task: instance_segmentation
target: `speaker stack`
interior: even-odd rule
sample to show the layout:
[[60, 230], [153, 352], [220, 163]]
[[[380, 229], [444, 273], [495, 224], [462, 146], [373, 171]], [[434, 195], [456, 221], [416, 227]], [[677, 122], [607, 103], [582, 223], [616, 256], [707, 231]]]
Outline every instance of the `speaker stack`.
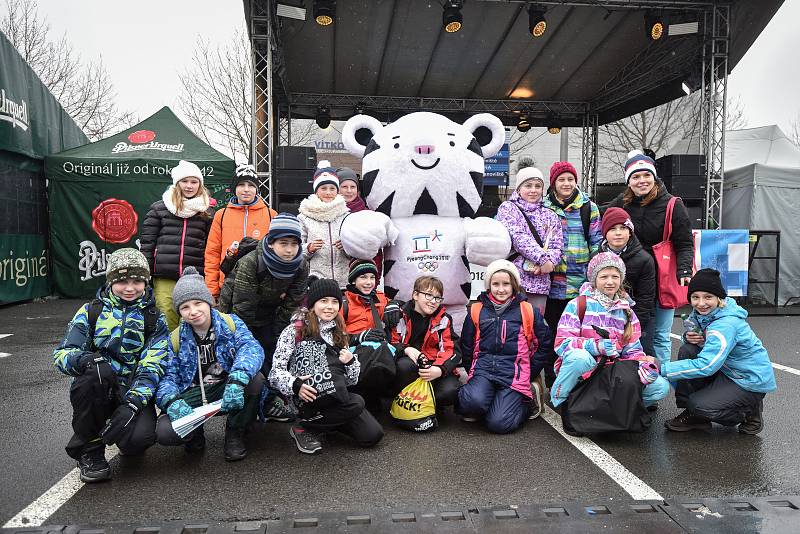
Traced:
[[664, 183], [667, 189], [672, 195], [680, 197], [687, 209], [693, 229], [701, 229], [705, 227], [706, 211], [706, 155], [680, 154], [664, 156], [656, 160], [656, 165], [658, 176]]
[[273, 184], [275, 203], [274, 208], [279, 212], [286, 212], [298, 214], [300, 202], [313, 193], [313, 175], [316, 169], [317, 159], [316, 149], [312, 147], [298, 146], [278, 146], [276, 156], [276, 170]]

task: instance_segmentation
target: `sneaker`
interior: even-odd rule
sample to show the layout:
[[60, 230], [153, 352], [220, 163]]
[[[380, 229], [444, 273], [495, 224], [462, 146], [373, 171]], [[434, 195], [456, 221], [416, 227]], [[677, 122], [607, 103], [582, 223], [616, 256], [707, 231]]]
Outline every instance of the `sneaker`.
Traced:
[[80, 471], [80, 478], [82, 482], [89, 483], [99, 482], [110, 479], [110, 466], [105, 457], [105, 447], [99, 447], [83, 452], [77, 464]]
[[224, 445], [223, 449], [225, 460], [230, 462], [242, 460], [247, 456], [247, 450], [244, 439], [244, 429], [232, 427], [226, 421], [224, 440]]
[[738, 425], [738, 431], [743, 434], [754, 435], [758, 434], [763, 428], [763, 422], [762, 415], [763, 403], [760, 401], [757, 408], [757, 411], [753, 414], [747, 416], [744, 422]]
[[545, 409], [544, 388], [544, 384], [540, 373], [540, 375], [535, 378], [531, 385], [533, 396], [533, 405], [528, 419], [531, 420], [535, 419], [541, 416]]
[[664, 424], [668, 430], [678, 432], [684, 432], [694, 430], [711, 430], [712, 426], [711, 421], [705, 418], [692, 414], [689, 410], [685, 410], [673, 419], [666, 420]]
[[190, 440], [184, 444], [185, 452], [191, 454], [202, 452], [206, 446], [206, 440], [204, 434], [204, 427], [202, 426], [193, 432]]
[[308, 454], [316, 454], [320, 453], [322, 449], [322, 445], [318, 435], [297, 426], [292, 426], [290, 429], [290, 437], [295, 441], [297, 448], [301, 453]]
[[295, 420], [295, 414], [283, 401], [278, 395], [272, 395], [264, 402], [264, 414], [266, 419], [269, 420], [279, 422], [287, 422]]

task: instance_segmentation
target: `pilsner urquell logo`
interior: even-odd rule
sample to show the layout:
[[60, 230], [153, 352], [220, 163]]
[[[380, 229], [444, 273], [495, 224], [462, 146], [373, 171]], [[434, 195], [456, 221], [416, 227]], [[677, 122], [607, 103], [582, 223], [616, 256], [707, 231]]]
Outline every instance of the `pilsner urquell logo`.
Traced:
[[27, 103], [23, 100], [19, 103], [15, 102], [7, 97], [4, 89], [0, 89], [0, 120], [10, 122], [14, 128], [19, 127], [24, 131], [28, 130], [29, 125]]
[[157, 150], [163, 152], [174, 152], [176, 153], [183, 152], [184, 147], [184, 143], [174, 144], [159, 143], [155, 141], [156, 133], [150, 130], [139, 130], [128, 135], [128, 139], [131, 144], [121, 141], [114, 146], [111, 152], [112, 154], [141, 151], [144, 150]]
[[128, 242], [137, 231], [138, 217], [133, 207], [127, 201], [114, 198], [110, 198], [100, 203], [92, 212], [92, 227], [96, 234], [105, 242], [122, 244]]

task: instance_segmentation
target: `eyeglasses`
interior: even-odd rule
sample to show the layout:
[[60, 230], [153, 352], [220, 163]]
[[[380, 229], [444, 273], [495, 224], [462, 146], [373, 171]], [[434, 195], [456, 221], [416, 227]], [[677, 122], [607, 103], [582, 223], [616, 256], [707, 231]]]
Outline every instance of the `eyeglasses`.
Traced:
[[433, 302], [437, 304], [443, 302], [443, 297], [437, 296], [434, 295], [426, 292], [418, 291], [416, 292], [422, 295], [423, 295], [428, 302]]

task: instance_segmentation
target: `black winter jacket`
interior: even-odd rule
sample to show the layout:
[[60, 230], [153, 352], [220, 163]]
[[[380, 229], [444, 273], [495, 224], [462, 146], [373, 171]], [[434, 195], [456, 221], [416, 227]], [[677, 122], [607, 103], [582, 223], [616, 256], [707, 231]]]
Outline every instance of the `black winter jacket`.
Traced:
[[209, 209], [206, 215], [200, 214], [184, 219], [172, 214], [167, 208], [163, 200], [159, 200], [151, 205], [142, 225], [141, 234], [141, 251], [149, 261], [152, 276], [177, 280], [185, 267], [194, 266], [200, 274], [204, 274], [205, 249], [207, 238], [212, 222], [213, 210]]
[[[669, 200], [673, 195], [667, 192], [665, 187], [661, 185], [656, 198], [649, 205], [641, 206], [638, 196], [629, 204], [623, 206], [623, 194], [619, 195], [603, 208], [621, 207], [629, 214], [635, 229], [635, 234], [644, 250], [653, 256], [652, 246], [662, 241], [665, 223], [666, 210]], [[688, 212], [682, 202], [678, 201], [675, 205], [672, 216], [672, 231], [671, 238], [677, 257], [677, 268], [676, 279], [692, 276], [692, 267], [694, 248], [690, 221]]]
[[[620, 255], [626, 267], [625, 288], [635, 303], [633, 310], [640, 322], [641, 331], [645, 332], [653, 317], [656, 297], [656, 278], [654, 258], [644, 250], [634, 234]], [[600, 252], [610, 251], [607, 241], [604, 239], [600, 246]]]

